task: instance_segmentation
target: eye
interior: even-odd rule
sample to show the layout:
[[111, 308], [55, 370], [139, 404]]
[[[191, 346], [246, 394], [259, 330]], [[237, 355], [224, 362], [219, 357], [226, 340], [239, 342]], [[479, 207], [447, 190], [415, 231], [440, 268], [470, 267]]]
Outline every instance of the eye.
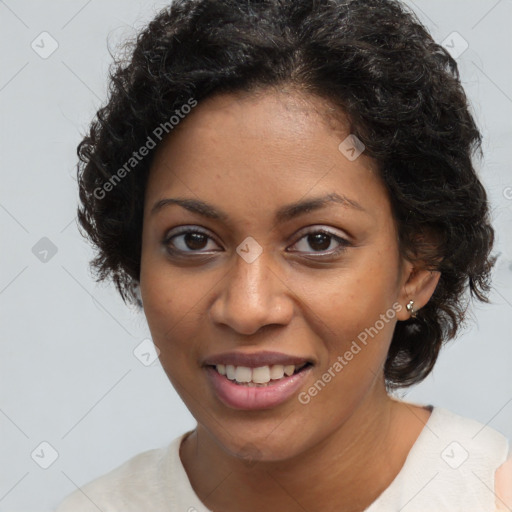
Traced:
[[[317, 229], [305, 233], [292, 247], [298, 247], [300, 252], [307, 251], [307, 246], [313, 249], [312, 254], [316, 253], [319, 251], [328, 251], [327, 254], [321, 254], [318, 256], [334, 256], [344, 251], [347, 247], [351, 245], [349, 241], [324, 229]], [[328, 250], [334, 245], [334, 250]]]
[[167, 234], [163, 242], [169, 252], [173, 253], [178, 252], [187, 253], [204, 252], [205, 247], [208, 251], [208, 241], [213, 241], [213, 238], [211, 237], [205, 232], [197, 228], [192, 228], [184, 226], [176, 232], [176, 231]]
[[[218, 245], [208, 233], [196, 227], [184, 226], [176, 230], [172, 231], [166, 235], [163, 241], [164, 245], [171, 254], [182, 253], [194, 253], [201, 254], [209, 252], [216, 252], [214, 247], [208, 247], [208, 242], [211, 241], [218, 247]], [[316, 257], [335, 256], [344, 251], [347, 247], [351, 245], [349, 241], [325, 229], [316, 229], [305, 233], [292, 247], [297, 247], [298, 251], [291, 252], [308, 252], [307, 246], [313, 250], [309, 253]], [[333, 244], [335, 248], [332, 250]], [[321, 250], [322, 254], [318, 254]]]

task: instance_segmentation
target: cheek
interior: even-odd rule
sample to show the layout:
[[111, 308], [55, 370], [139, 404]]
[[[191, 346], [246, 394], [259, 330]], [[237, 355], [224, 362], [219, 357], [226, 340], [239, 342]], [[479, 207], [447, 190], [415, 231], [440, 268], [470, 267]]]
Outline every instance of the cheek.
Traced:
[[[317, 334], [323, 341], [323, 357], [315, 378], [315, 384], [305, 392], [311, 397], [315, 396], [315, 406], [319, 409], [332, 409], [332, 404], [336, 403], [336, 413], [332, 413], [332, 426], [341, 418], [349, 416], [372, 387], [381, 374], [386, 359], [396, 320], [396, 312], [393, 303], [382, 289], [364, 289], [365, 279], [352, 281], [339, 279], [338, 285], [340, 292], [332, 294], [322, 303], [316, 305], [317, 311], [322, 313], [321, 322], [316, 322], [319, 330]], [[326, 386], [317, 385], [318, 381], [327, 382]]]
[[394, 252], [392, 247], [387, 251], [367, 254], [363, 251], [355, 258], [350, 266], [335, 274], [329, 279], [309, 283], [310, 288], [315, 290], [315, 300], [311, 302], [316, 316], [322, 321], [317, 323], [322, 331], [321, 336], [326, 341], [330, 360], [335, 360], [338, 355], [343, 356], [348, 350], [357, 354], [346, 354], [351, 360], [350, 366], [370, 365], [372, 367], [378, 366], [385, 359], [396, 321], [396, 309], [401, 306], [397, 303], [396, 277]]
[[[170, 381], [179, 393], [185, 384], [188, 393], [192, 392], [190, 384], [192, 375], [197, 371], [198, 349], [198, 342], [199, 338], [196, 334], [198, 323], [198, 315], [194, 305], [198, 302], [194, 292], [188, 292], [186, 284], [174, 281], [156, 272], [146, 272], [144, 280], [141, 275], [141, 291], [144, 307], [144, 311], [154, 344], [158, 348], [160, 362]], [[197, 289], [189, 284], [188, 288], [193, 290]]]
[[163, 263], [160, 259], [142, 256], [140, 286], [145, 315], [155, 343], [164, 346], [168, 344], [171, 340], [175, 343], [182, 339], [197, 321], [198, 310], [201, 306], [205, 288], [194, 285], [194, 279], [187, 276], [187, 271], [178, 271]]
[[328, 342], [328, 348], [331, 360], [335, 360], [338, 355], [345, 356], [348, 361], [357, 361], [355, 365], [351, 363], [351, 366], [368, 365], [373, 360], [378, 365], [385, 358], [396, 320], [396, 314], [391, 302], [381, 296], [373, 295], [358, 288], [361, 292], [354, 294], [347, 291], [347, 295], [339, 295], [327, 303], [322, 309], [324, 313], [322, 317], [323, 323], [326, 328], [323, 336]]

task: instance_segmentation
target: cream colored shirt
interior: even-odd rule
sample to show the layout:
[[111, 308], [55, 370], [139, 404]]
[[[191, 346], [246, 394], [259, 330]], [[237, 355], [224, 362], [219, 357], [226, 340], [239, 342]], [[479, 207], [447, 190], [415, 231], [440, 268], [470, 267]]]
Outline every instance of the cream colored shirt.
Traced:
[[[444, 408], [434, 407], [430, 417], [411, 450], [401, 470], [390, 485], [365, 512], [493, 512], [499, 510], [512, 511], [512, 496], [512, 458], [504, 465], [510, 448], [508, 440], [497, 431], [474, 420], [457, 415]], [[179, 455], [180, 444], [188, 432], [174, 439], [168, 446], [151, 450], [138, 454], [117, 468], [76, 490], [63, 501], [55, 512], [176, 512], [210, 512], [199, 499], [191, 486]]]

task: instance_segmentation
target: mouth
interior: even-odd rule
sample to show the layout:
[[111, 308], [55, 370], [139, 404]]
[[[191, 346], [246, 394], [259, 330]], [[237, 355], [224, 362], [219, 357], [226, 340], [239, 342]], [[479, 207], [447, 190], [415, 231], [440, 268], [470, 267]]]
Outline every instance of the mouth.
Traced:
[[203, 365], [211, 389], [215, 396], [227, 407], [240, 410], [253, 410], [272, 409], [290, 400], [305, 384], [307, 377], [311, 374], [314, 363], [303, 358], [292, 357], [275, 353], [262, 353], [249, 355], [238, 353], [233, 353], [218, 356], [205, 361]]
[[206, 365], [220, 375], [239, 386], [252, 387], [266, 387], [271, 386], [303, 371], [312, 366], [312, 363], [306, 362], [299, 364], [280, 365], [280, 364], [261, 366], [255, 368], [226, 364]]

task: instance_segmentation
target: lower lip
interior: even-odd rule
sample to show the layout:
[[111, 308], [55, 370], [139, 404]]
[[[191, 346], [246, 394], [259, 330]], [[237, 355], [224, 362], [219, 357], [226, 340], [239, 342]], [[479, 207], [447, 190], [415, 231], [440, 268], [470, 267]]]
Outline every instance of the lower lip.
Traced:
[[206, 371], [210, 382], [218, 397], [223, 403], [231, 408], [249, 410], [267, 409], [275, 407], [283, 403], [298, 391], [311, 371], [311, 365], [309, 367], [291, 376], [285, 377], [266, 386], [259, 387], [255, 386], [251, 387], [237, 384], [230, 380], [226, 376], [220, 375], [213, 367], [206, 367]]

